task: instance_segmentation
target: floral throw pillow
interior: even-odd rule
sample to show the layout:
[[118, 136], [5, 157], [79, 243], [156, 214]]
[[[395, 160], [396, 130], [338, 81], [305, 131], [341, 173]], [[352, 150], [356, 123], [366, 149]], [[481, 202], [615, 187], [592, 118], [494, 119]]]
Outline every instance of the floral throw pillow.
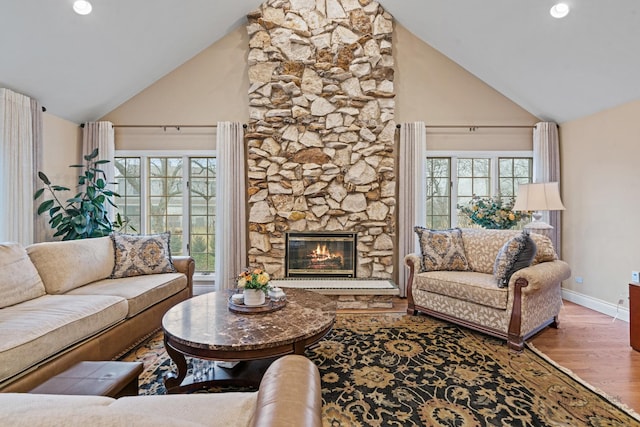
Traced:
[[432, 230], [421, 227], [415, 227], [414, 229], [418, 236], [422, 255], [422, 271], [465, 271], [469, 270], [469, 265], [465, 253], [462, 238], [462, 233], [459, 228], [446, 230]]
[[175, 272], [175, 268], [171, 260], [170, 247], [170, 232], [151, 235], [132, 235], [115, 233], [111, 234], [114, 246], [115, 258], [115, 264], [110, 278], [121, 278], [152, 274]]
[[499, 287], [502, 288], [508, 286], [510, 278], [515, 272], [532, 264], [534, 258], [536, 254], [537, 248], [535, 243], [529, 235], [529, 233], [526, 229], [522, 234], [515, 236], [504, 244], [498, 253], [494, 265], [493, 273]]

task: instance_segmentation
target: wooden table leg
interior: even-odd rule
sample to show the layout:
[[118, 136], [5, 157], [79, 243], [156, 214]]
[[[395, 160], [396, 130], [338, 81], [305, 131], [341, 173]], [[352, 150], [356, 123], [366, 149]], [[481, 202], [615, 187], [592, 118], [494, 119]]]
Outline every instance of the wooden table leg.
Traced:
[[168, 393], [172, 393], [172, 389], [175, 389], [179, 387], [186, 376], [188, 368], [185, 355], [174, 349], [168, 341], [165, 334], [164, 344], [167, 352], [172, 361], [177, 365], [177, 375], [171, 373], [165, 374], [164, 383], [165, 387]]

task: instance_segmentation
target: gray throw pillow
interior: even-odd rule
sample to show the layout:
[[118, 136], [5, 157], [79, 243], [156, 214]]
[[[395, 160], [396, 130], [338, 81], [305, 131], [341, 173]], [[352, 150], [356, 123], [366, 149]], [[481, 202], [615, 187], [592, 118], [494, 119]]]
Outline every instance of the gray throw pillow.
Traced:
[[508, 286], [511, 276], [517, 271], [523, 268], [530, 266], [536, 254], [537, 248], [535, 243], [529, 235], [528, 230], [524, 230], [522, 234], [516, 236], [506, 242], [500, 250], [495, 260], [493, 273], [499, 287], [504, 287]]

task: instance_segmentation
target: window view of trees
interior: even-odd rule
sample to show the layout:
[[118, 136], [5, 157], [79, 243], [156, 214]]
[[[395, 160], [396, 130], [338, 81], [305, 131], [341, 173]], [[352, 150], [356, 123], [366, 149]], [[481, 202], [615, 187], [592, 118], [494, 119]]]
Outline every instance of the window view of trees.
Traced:
[[461, 227], [470, 227], [474, 226], [467, 216], [461, 213], [456, 206], [468, 203], [473, 196], [485, 197], [494, 196], [499, 196], [504, 199], [515, 198], [519, 184], [532, 182], [532, 157], [503, 157], [487, 155], [486, 157], [427, 157], [426, 162], [426, 226], [433, 229], [446, 229], [455, 225]]
[[451, 158], [428, 158], [426, 170], [427, 176], [426, 182], [427, 188], [426, 194], [427, 196], [427, 227], [433, 229], [445, 229], [450, 227], [451, 221], [451, 195], [450, 191], [451, 187]]
[[138, 233], [150, 234], [171, 231], [171, 251], [173, 255], [189, 254], [196, 260], [196, 272], [213, 272], [215, 264], [215, 220], [216, 200], [215, 196], [216, 162], [214, 157], [142, 157], [115, 157], [117, 191], [122, 197], [117, 200], [118, 211]]
[[200, 271], [213, 272], [215, 268], [215, 224], [216, 202], [216, 162], [214, 158], [191, 158], [190, 179], [190, 254], [196, 261], [196, 268]]

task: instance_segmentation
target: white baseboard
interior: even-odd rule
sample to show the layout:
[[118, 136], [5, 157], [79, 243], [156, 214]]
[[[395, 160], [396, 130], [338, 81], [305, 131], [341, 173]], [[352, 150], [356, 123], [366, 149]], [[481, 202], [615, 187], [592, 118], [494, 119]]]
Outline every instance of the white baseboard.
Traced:
[[567, 300], [593, 310], [629, 323], [630, 313], [627, 307], [620, 306], [586, 295], [567, 289], [562, 289], [562, 297]]

